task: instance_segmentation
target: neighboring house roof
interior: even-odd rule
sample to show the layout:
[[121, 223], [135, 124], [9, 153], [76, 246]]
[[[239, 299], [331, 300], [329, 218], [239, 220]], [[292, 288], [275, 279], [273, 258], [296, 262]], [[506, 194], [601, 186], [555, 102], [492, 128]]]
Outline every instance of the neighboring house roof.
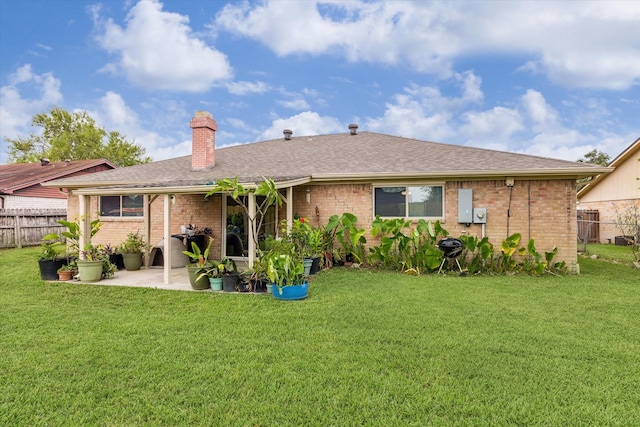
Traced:
[[[624, 150], [614, 159], [610, 162], [608, 166], [615, 169], [639, 153], [640, 153], [640, 138], [638, 138], [630, 145]], [[607, 175], [603, 174], [600, 174], [592, 180], [582, 188], [578, 191], [577, 195], [578, 199], [584, 196], [598, 185]]]
[[96, 160], [84, 160], [52, 162], [42, 161], [38, 163], [14, 164], [0, 165], [0, 194], [13, 194], [30, 188], [37, 187], [46, 182], [62, 178], [73, 176], [77, 177], [81, 175], [114, 168], [117, 167], [107, 160], [103, 159]]
[[609, 172], [613, 169], [582, 163], [471, 147], [430, 142], [370, 132], [360, 132], [354, 135], [350, 133], [327, 135], [293, 137], [289, 140], [279, 139], [215, 149], [215, 166], [202, 170], [192, 171], [192, 158], [188, 156], [112, 170], [80, 177], [61, 179], [47, 185], [72, 188], [118, 187], [119, 192], [143, 188], [151, 193], [201, 191], [218, 179], [238, 177], [240, 183], [256, 183], [268, 176], [281, 185], [310, 182], [367, 181], [401, 179], [435, 179], [471, 177], [484, 178], [511, 176], [561, 177], [576, 178]]

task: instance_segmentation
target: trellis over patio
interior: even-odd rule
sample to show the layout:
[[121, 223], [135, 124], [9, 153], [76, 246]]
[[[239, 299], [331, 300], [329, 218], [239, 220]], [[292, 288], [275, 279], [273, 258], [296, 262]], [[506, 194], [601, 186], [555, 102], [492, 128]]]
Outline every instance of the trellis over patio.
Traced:
[[[150, 243], [151, 229], [151, 205], [161, 196], [163, 201], [163, 238], [166, 243], [172, 238], [171, 227], [171, 206], [175, 203], [175, 194], [202, 194], [203, 198], [212, 189], [211, 184], [201, 186], [152, 188], [142, 188], [138, 187], [132, 188], [115, 187], [109, 188], [90, 188], [78, 189], [73, 192], [79, 199], [79, 218], [81, 234], [79, 244], [82, 249], [89, 240], [85, 237], [90, 235], [90, 196], [127, 195], [143, 195], [143, 227], [147, 245], [151, 248], [155, 245]], [[276, 186], [286, 207], [286, 219], [287, 229], [290, 230], [293, 222], [293, 190], [295, 186], [309, 183], [310, 177], [292, 180], [276, 182]], [[257, 248], [256, 243], [257, 230], [255, 221], [250, 221], [248, 245], [248, 255], [246, 262], [248, 269], [252, 267], [256, 259]], [[245, 188], [249, 189], [247, 206], [249, 217], [254, 218], [256, 213], [256, 199], [255, 190], [260, 183], [253, 182], [241, 183]], [[163, 253], [163, 284], [170, 284], [171, 278], [172, 254], [166, 249]], [[146, 267], [149, 267], [149, 257], [146, 257]], [[223, 191], [217, 194], [228, 194]], [[283, 189], [286, 194], [281, 194]], [[278, 210], [276, 208], [276, 219]]]

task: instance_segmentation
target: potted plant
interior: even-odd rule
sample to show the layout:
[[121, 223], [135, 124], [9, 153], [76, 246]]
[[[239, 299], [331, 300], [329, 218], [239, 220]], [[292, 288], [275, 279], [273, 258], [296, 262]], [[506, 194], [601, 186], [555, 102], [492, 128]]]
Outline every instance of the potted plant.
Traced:
[[254, 262], [253, 268], [252, 268], [247, 271], [248, 276], [247, 281], [249, 286], [248, 290], [254, 292], [258, 293], [267, 292], [267, 285], [269, 282], [267, 273], [268, 259], [262, 251], [259, 258]]
[[119, 250], [122, 255], [125, 269], [128, 271], [133, 271], [140, 270], [142, 263], [142, 259], [143, 253], [145, 253], [147, 249], [147, 244], [139, 233], [129, 233], [124, 241], [119, 245]]
[[76, 273], [77, 273], [77, 269], [75, 261], [71, 262], [72, 263], [62, 265], [57, 271], [59, 280], [62, 281], [66, 281], [71, 280]]
[[41, 280], [58, 280], [57, 270], [64, 265], [66, 260], [59, 256], [59, 249], [62, 245], [57, 234], [51, 233], [43, 237], [41, 243], [41, 253], [38, 261], [39, 265]]
[[209, 236], [209, 242], [203, 253], [200, 248], [195, 242], [191, 241], [191, 251], [185, 249], [182, 253], [195, 260], [195, 262], [185, 265], [188, 272], [191, 286], [195, 290], [204, 290], [209, 288], [210, 284], [206, 273], [210, 263], [208, 259], [213, 238]]
[[212, 291], [219, 291], [223, 290], [223, 283], [222, 274], [225, 266], [215, 260], [211, 260], [208, 268], [206, 268], [204, 272], [200, 273], [199, 279], [203, 275], [207, 277]]
[[279, 299], [288, 300], [305, 299], [308, 295], [308, 282], [304, 272], [303, 258], [296, 250], [294, 245], [286, 240], [282, 239], [276, 243], [266, 255], [267, 275], [273, 286], [272, 294]]
[[81, 250], [81, 259], [77, 259], [77, 263], [79, 278], [81, 282], [94, 282], [98, 281], [102, 278], [103, 266], [103, 251], [101, 251], [99, 245], [94, 245], [90, 242], [86, 242], [83, 252]]
[[126, 268], [125, 267], [122, 254], [119, 251], [118, 247], [113, 247], [109, 244], [104, 246], [105, 251], [108, 256], [111, 263], [115, 265], [118, 270], [122, 270]]
[[238, 283], [239, 279], [239, 274], [237, 270], [237, 266], [234, 260], [230, 258], [225, 258], [220, 261], [219, 267], [222, 275], [223, 285], [223, 290], [226, 292], [232, 292], [236, 291], [236, 287]]

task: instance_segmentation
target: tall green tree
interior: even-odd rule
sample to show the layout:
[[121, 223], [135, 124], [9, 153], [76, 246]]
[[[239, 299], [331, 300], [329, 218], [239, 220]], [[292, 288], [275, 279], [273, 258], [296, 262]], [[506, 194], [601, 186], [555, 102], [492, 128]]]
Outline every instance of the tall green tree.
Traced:
[[583, 158], [576, 160], [579, 162], [594, 164], [602, 166], [607, 166], [610, 161], [610, 156], [607, 154], [596, 149], [593, 150], [585, 154]]
[[141, 146], [129, 141], [117, 131], [108, 132], [102, 128], [98, 127], [94, 119], [85, 111], [70, 113], [60, 107], [54, 107], [47, 113], [36, 114], [32, 119], [32, 126], [41, 129], [40, 133], [32, 132], [28, 137], [4, 138], [9, 143], [8, 154], [9, 163], [27, 163], [36, 162], [45, 157], [51, 161], [80, 160], [104, 158], [120, 167], [150, 162], [152, 158], [144, 156], [146, 150]]
[[[584, 155], [583, 158], [577, 160], [578, 162], [582, 162], [592, 164], [603, 166], [607, 166], [610, 161], [610, 156], [607, 154], [596, 149], [594, 149]], [[594, 177], [585, 177], [577, 181], [577, 189], [579, 190], [589, 183]]]

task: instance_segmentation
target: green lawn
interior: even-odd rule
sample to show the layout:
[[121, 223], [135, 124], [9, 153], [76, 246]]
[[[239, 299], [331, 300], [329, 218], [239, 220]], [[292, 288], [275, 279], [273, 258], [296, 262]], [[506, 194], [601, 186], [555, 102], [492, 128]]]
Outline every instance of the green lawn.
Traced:
[[338, 268], [314, 276], [307, 301], [283, 302], [266, 295], [236, 295], [70, 284], [49, 284], [39, 280], [34, 249], [0, 251], [0, 426], [66, 425], [239, 425], [244, 426], [337, 425], [524, 425], [529, 426], [640, 425], [640, 272], [624, 265], [581, 258], [581, 275], [563, 277], [495, 276], [469, 277], [426, 275], [420, 277]]
[[[587, 244], [587, 253], [585, 254], [590, 256], [595, 255], [599, 258], [612, 261], [630, 264], [634, 259], [633, 252], [631, 247], [623, 246], [619, 246], [608, 244]], [[579, 243], [579, 249], [583, 250], [583, 245]]]

